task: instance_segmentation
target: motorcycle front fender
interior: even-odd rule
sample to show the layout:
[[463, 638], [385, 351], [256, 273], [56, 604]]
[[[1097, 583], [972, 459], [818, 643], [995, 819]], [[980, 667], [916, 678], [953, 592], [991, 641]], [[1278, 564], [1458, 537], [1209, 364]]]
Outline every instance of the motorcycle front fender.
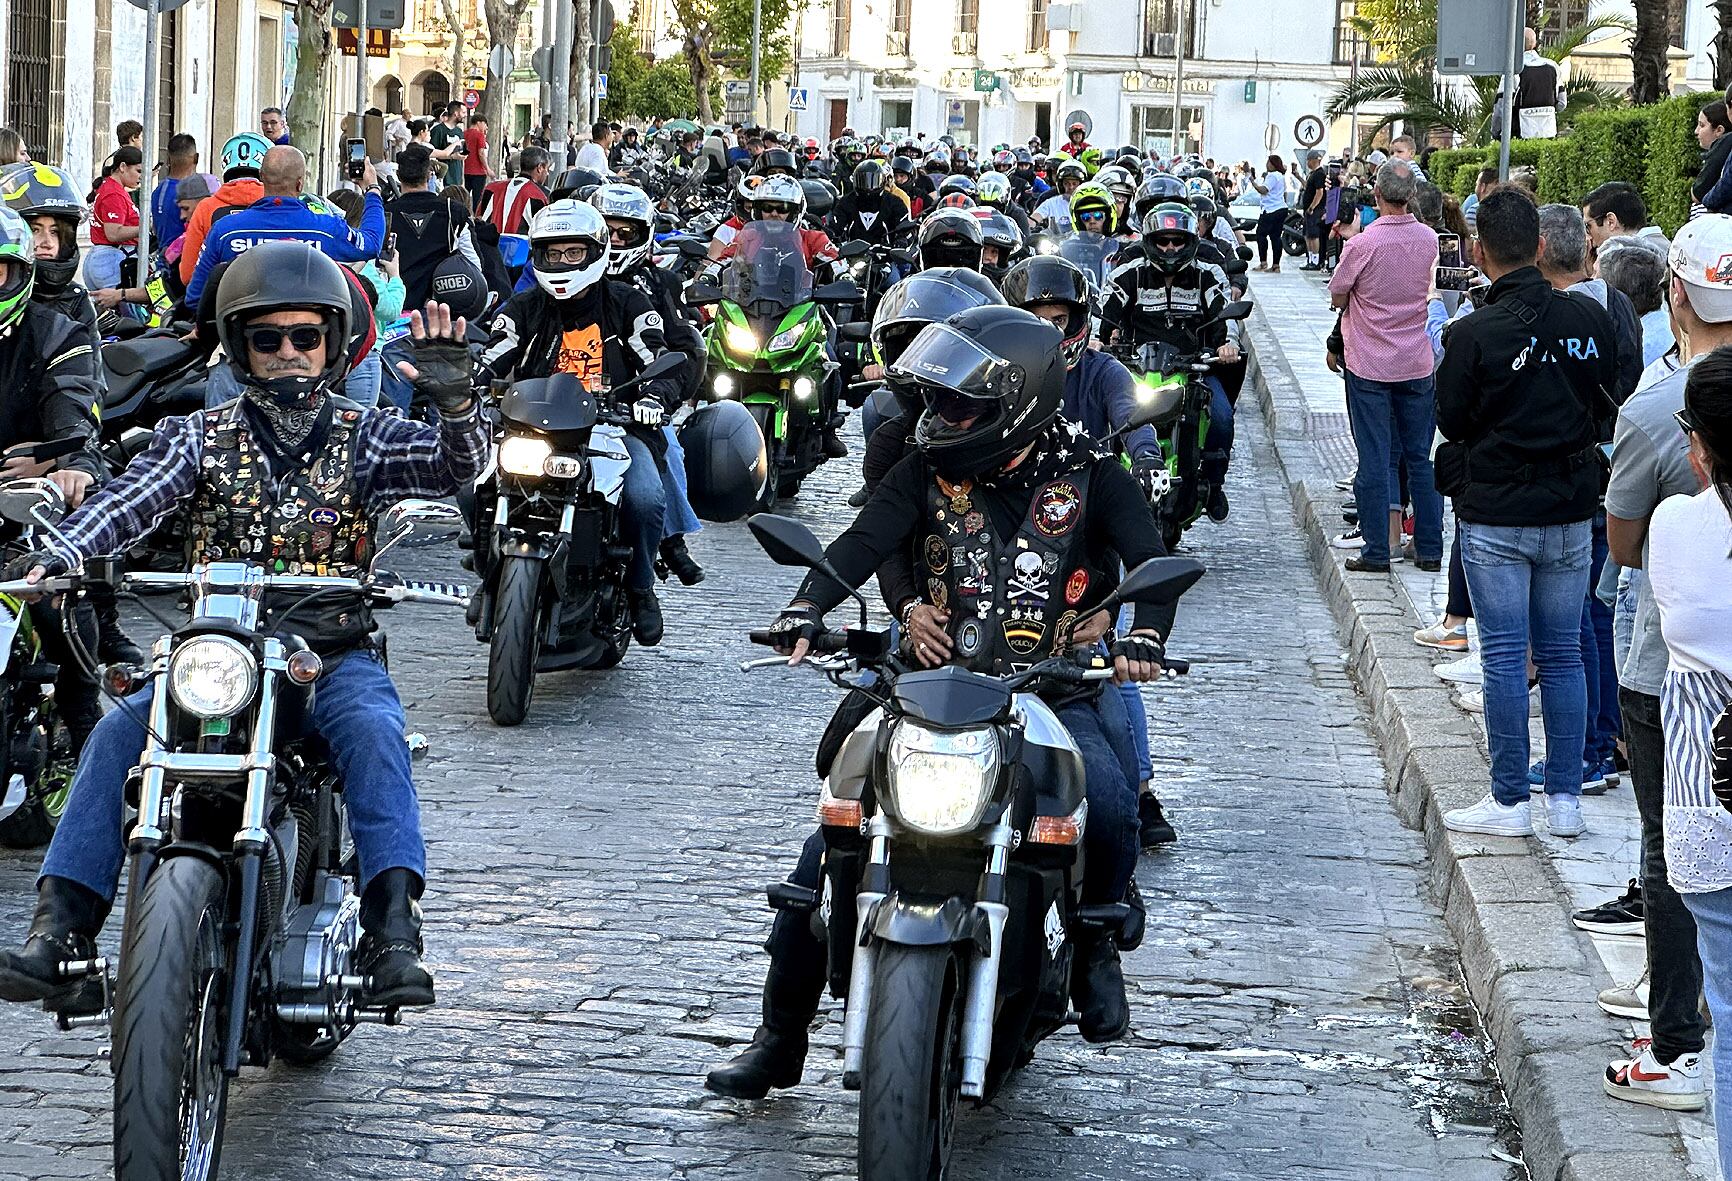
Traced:
[[992, 942], [987, 916], [971, 901], [953, 895], [940, 903], [906, 898], [893, 892], [877, 903], [867, 918], [865, 928], [872, 939], [907, 946], [942, 946], [960, 943], [973, 943], [982, 955], [990, 953]]

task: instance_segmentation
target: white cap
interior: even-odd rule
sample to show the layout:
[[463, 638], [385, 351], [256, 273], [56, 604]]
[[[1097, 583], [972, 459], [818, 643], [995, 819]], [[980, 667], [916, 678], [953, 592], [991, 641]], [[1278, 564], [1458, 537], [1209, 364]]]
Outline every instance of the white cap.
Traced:
[[1704, 321], [1715, 323], [1732, 321], [1732, 217], [1724, 214], [1706, 214], [1687, 223], [1674, 238], [1668, 260], [1671, 272], [1686, 285], [1692, 309]]

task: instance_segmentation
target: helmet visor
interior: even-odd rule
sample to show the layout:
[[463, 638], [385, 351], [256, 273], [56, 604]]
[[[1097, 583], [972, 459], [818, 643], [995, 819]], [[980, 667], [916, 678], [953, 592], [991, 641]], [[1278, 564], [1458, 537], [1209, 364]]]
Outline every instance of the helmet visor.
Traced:
[[[921, 384], [939, 415], [952, 422], [980, 416], [987, 409], [986, 402], [993, 402], [1022, 385], [1023, 371], [944, 323], [928, 325], [889, 368], [890, 375]], [[974, 403], [972, 407], [954, 402], [948, 395], [955, 395]], [[946, 412], [946, 406], [957, 415]]]

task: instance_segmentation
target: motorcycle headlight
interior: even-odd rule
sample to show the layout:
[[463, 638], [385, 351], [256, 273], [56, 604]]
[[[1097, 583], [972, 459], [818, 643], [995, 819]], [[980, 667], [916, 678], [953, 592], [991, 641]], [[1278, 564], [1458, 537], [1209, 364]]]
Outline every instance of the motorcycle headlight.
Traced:
[[808, 331], [810, 320], [784, 330], [772, 337], [769, 344], [769, 351], [774, 352], [796, 348]]
[[991, 727], [949, 732], [933, 731], [906, 719], [898, 723], [892, 735], [887, 766], [887, 778], [896, 813], [908, 827], [933, 836], [952, 835], [972, 830], [990, 799], [997, 774], [1000, 755], [998, 735]]
[[523, 477], [537, 477], [543, 474], [544, 466], [552, 451], [552, 446], [547, 440], [530, 436], [513, 436], [503, 438], [498, 447], [498, 465], [504, 472]]
[[729, 351], [742, 356], [749, 356], [755, 354], [758, 348], [758, 340], [755, 333], [748, 327], [735, 323], [729, 323], [724, 330], [724, 343]]
[[713, 389], [718, 396], [729, 397], [735, 393], [736, 383], [732, 375], [725, 373], [717, 373], [713, 382]]
[[227, 717], [237, 712], [252, 699], [258, 683], [258, 665], [251, 652], [237, 640], [227, 636], [207, 635], [186, 640], [172, 655], [168, 671], [172, 698], [181, 709], [205, 719]]
[[809, 377], [802, 376], [795, 379], [793, 386], [793, 391], [796, 397], [802, 401], [811, 399], [815, 391], [815, 385]]

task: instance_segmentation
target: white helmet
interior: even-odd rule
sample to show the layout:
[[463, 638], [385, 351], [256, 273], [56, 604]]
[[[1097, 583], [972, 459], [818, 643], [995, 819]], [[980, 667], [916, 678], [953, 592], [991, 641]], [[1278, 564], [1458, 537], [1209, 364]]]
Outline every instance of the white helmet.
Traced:
[[[531, 256], [537, 283], [556, 300], [570, 299], [582, 293], [601, 279], [608, 267], [609, 230], [601, 213], [593, 205], [567, 198], [551, 203], [535, 215], [529, 229]], [[547, 254], [550, 247], [572, 247], [583, 247], [584, 257], [579, 261], [551, 260]]]
[[788, 221], [798, 223], [805, 213], [806, 199], [804, 189], [797, 179], [779, 175], [766, 175], [760, 184], [751, 191], [749, 203], [754, 216], [761, 205], [772, 204], [785, 206], [789, 209]]
[[635, 186], [622, 183], [609, 183], [598, 188], [590, 197], [590, 202], [606, 219], [630, 221], [634, 227], [633, 239], [628, 245], [616, 245], [609, 234], [607, 274], [617, 277], [635, 268], [649, 255], [654, 243], [653, 235], [655, 210], [647, 194]]

